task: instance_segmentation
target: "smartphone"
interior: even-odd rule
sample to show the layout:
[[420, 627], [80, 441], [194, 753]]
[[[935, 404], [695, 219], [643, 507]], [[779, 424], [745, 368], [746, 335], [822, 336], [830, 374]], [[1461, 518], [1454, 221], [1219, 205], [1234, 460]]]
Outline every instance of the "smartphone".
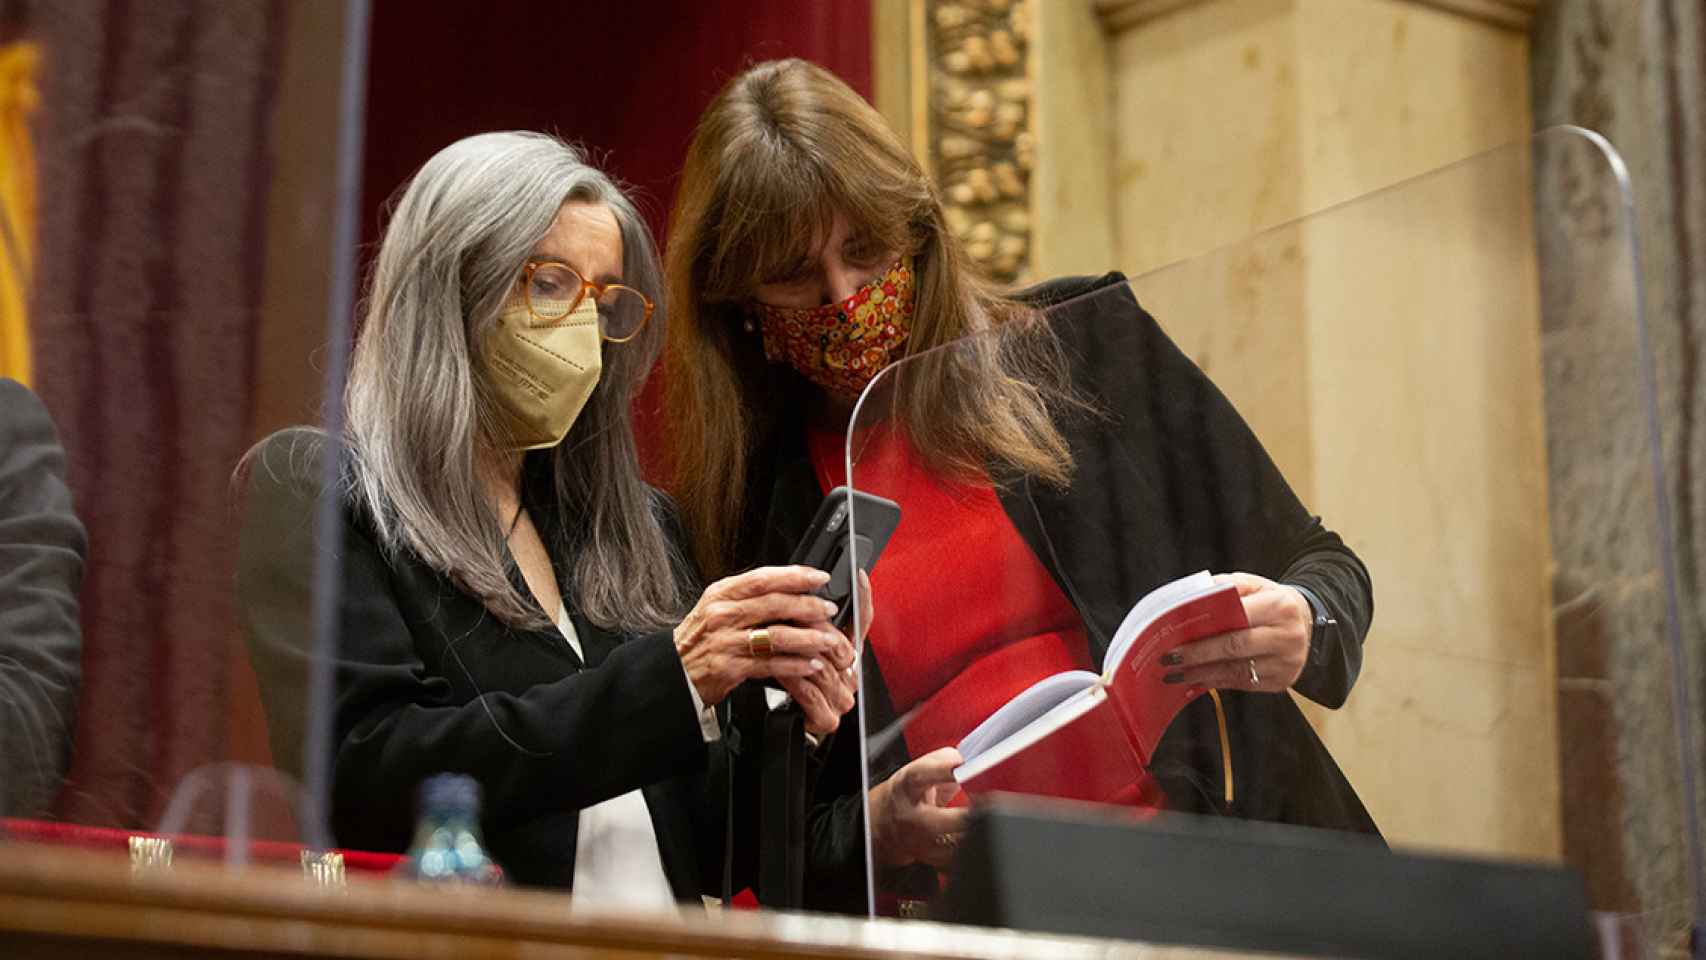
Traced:
[[[814, 567], [831, 573], [830, 581], [816, 594], [838, 605], [833, 624], [845, 631], [852, 621], [853, 593], [852, 557], [849, 553], [849, 489], [841, 485], [829, 492], [795, 551], [790, 563]], [[859, 568], [869, 573], [899, 523], [901, 511], [897, 502], [853, 489], [852, 501], [854, 536], [852, 542]]]

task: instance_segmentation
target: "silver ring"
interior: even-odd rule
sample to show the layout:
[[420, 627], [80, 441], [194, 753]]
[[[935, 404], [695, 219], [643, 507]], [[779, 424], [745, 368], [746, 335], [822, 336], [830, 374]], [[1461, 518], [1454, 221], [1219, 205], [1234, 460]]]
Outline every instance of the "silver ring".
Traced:
[[1253, 687], [1260, 684], [1260, 679], [1253, 659], [1249, 659], [1248, 662], [1250, 681]]

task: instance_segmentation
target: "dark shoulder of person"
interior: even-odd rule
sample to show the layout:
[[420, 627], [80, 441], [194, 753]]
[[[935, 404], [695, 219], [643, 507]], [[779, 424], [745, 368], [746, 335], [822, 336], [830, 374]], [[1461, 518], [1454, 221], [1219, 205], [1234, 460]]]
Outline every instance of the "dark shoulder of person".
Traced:
[[6, 534], [0, 541], [10, 545], [50, 549], [65, 560], [74, 562], [75, 570], [68, 571], [72, 592], [80, 583], [82, 560], [87, 552], [86, 532], [73, 510], [71, 491], [66, 481], [66, 457], [53, 421], [43, 403], [29, 388], [15, 380], [0, 377], [0, 523], [5, 524]]
[[12, 667], [0, 674], [0, 813], [31, 816], [50, 802], [68, 765], [81, 667], [80, 591], [87, 548], [87, 533], [73, 511], [71, 492], [65, 480], [66, 458], [48, 410], [25, 385], [0, 377], [0, 659]]
[[324, 481], [324, 461], [334, 450], [333, 439], [322, 429], [309, 426], [296, 426], [280, 430], [264, 438], [251, 449], [240, 464], [238, 474], [250, 490], [281, 487], [305, 494], [316, 494]]
[[1098, 276], [1068, 276], [1043, 281], [1015, 292], [1012, 296], [1013, 300], [1037, 309], [1048, 310], [1065, 305], [1072, 305], [1098, 294], [1103, 294], [1115, 288], [1129, 288], [1127, 279], [1122, 272], [1112, 271]]
[[[233, 489], [239, 513], [247, 528], [259, 523], [257, 530], [245, 529], [244, 539], [255, 540], [254, 534], [272, 526], [282, 525], [294, 531], [312, 531], [322, 491], [328, 489], [327, 460], [340, 454], [342, 443], [321, 427], [304, 425], [284, 428], [265, 437], [247, 452], [234, 472]], [[362, 530], [371, 530], [371, 523], [349, 494], [353, 475], [347, 450], [330, 488], [338, 496], [344, 519]], [[267, 550], [264, 534], [254, 546]], [[290, 537], [292, 547], [303, 546]]]

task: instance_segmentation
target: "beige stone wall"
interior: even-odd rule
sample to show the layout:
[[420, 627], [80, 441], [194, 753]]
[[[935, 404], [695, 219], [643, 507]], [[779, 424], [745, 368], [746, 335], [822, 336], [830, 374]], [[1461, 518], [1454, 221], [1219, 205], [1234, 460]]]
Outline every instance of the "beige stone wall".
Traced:
[[1135, 274], [1230, 243], [1263, 229], [1520, 138], [1529, 132], [1527, 41], [1522, 33], [1405, 0], [1210, 0], [1185, 4], [1156, 17], [1121, 26], [1119, 11], [1153, 5], [1103, 0], [1110, 32], [1115, 152], [1113, 197], [1121, 267]]
[[[1703, 309], [1701, 166], [1703, 16], [1694, 0], [1074, 0], [873, 0], [878, 17], [878, 105], [924, 150], [933, 134], [916, 82], [936, 67], [914, 40], [946, 6], [1002, 10], [1029, 41], [1031, 277], [1123, 268], [1172, 333], [1238, 403], [1301, 493], [1371, 561], [1379, 607], [1365, 674], [1348, 710], [1311, 714], [1394, 841], [1476, 852], [1564, 857], [1585, 873], [1594, 906], [1626, 914], [1630, 944], [1666, 942], [1686, 912], [1685, 801], [1673, 713], [1685, 692], [1703, 700], [1701, 572], [1706, 391], [1697, 388]], [[1666, 651], [1664, 592], [1634, 334], [1634, 290], [1646, 293], [1686, 657], [1679, 663]], [[1556, 135], [1305, 223], [1274, 226], [1530, 135], [1535, 119], [1602, 130], [1624, 152], [1632, 175], [1637, 224], [1624, 224], [1606, 158], [1582, 140]], [[1646, 269], [1636, 278], [1627, 253], [1632, 231], [1643, 243]], [[1695, 753], [1706, 738], [1694, 707]]]
[[1349, 705], [1335, 712], [1304, 706], [1392, 842], [1480, 853], [1552, 858], [1558, 854], [1557, 748], [1547, 568], [1546, 503], [1535, 269], [1526, 194], [1528, 154], [1513, 150], [1137, 279], [1138, 295], [1245, 412], [1306, 502], [1345, 536], [1375, 574], [1377, 609], [1364, 672]]
[[[1547, 483], [1530, 157], [1524, 146], [1301, 223], [1275, 227], [1530, 135], [1527, 22], [1532, 5], [1516, 0], [1034, 0], [1014, 6], [1030, 50], [1032, 277], [1123, 269], [1164, 326], [1240, 407], [1306, 502], [1346, 536], [1375, 574], [1377, 612], [1364, 673], [1349, 705], [1338, 712], [1305, 707], [1391, 840], [1402, 845], [1553, 859], [1560, 854], [1556, 678], [1548, 572]], [[933, 134], [919, 116], [920, 60], [878, 71], [878, 103], [918, 144]], [[915, 35], [942, 4], [878, 0], [879, 39]]]
[[[1453, 13], [1390, 0], [1221, 0], [1190, 5], [1124, 27], [1112, 35], [1115, 232], [1121, 267], [1134, 276], [1185, 257], [1193, 260], [1134, 282], [1140, 297], [1243, 411], [1308, 505], [1344, 534], [1375, 575], [1377, 612], [1362, 679], [1345, 709], [1308, 713], [1393, 843], [1481, 853], [1555, 858], [1559, 853], [1554, 664], [1550, 628], [1537, 300], [1527, 151], [1522, 147], [1333, 211], [1342, 202], [1522, 137], [1530, 130], [1525, 36]], [[1244, 242], [1254, 232], [1321, 209], [1328, 212]]]

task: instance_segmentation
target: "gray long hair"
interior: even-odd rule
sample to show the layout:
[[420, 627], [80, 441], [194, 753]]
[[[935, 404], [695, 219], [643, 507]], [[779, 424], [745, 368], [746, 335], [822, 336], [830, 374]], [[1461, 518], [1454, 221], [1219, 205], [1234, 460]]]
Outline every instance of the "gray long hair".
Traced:
[[591, 621], [609, 629], [639, 631], [672, 624], [687, 604], [678, 551], [663, 531], [655, 494], [640, 478], [629, 405], [654, 364], [664, 336], [665, 316], [658, 260], [649, 232], [627, 196], [575, 148], [549, 135], [503, 131], [464, 138], [441, 150], [420, 169], [397, 201], [386, 226], [363, 304], [364, 325], [354, 352], [346, 392], [347, 428], [352, 455], [351, 498], [370, 518], [385, 550], [410, 549], [512, 626], [538, 628], [550, 623], [513, 583], [506, 536], [478, 480], [478, 463], [498, 432], [494, 403], [481, 375], [483, 335], [513, 293], [526, 261], [568, 199], [604, 203], [614, 211], [624, 242], [623, 282], [646, 293], [659, 307], [635, 340], [605, 347], [601, 380], [564, 441], [550, 452], [562, 538], [546, 545], [558, 563], [565, 593]]

